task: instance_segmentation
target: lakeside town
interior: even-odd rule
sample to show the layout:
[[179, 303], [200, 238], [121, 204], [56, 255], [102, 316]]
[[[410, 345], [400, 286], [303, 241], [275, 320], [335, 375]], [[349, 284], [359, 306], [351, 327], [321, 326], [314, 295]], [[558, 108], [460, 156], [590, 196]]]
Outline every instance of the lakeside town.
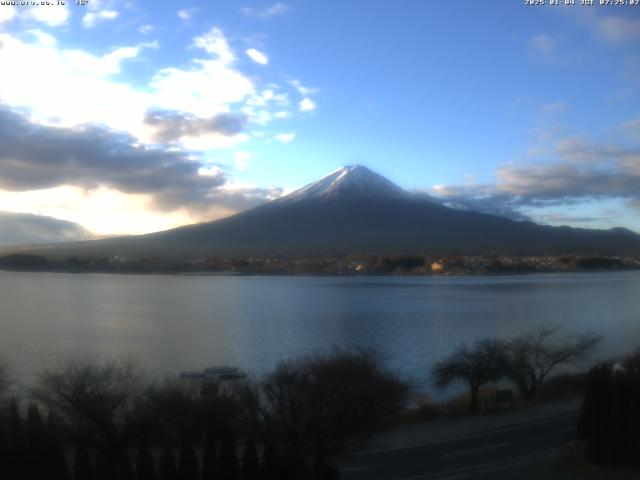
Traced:
[[85, 257], [47, 258], [43, 256], [28, 254], [11, 254], [0, 258], [0, 269], [16, 271], [40, 271], [86, 273], [154, 273], [284, 275], [441, 275], [449, 276], [571, 272], [603, 270], [629, 270], [640, 269], [640, 254], [624, 256], [590, 255], [559, 255], [517, 256], [494, 254], [460, 256], [410, 255], [383, 256], [365, 255], [332, 256], [328, 255], [310, 256], [260, 256], [238, 257], [212, 257], [178, 261], [155, 257], [136, 258], [132, 257]]

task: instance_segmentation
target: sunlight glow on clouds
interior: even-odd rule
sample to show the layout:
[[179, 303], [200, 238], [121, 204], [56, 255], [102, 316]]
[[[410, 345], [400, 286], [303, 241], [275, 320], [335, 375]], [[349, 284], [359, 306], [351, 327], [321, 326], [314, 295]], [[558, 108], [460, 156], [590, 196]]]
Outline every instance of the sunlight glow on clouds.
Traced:
[[[288, 93], [274, 82], [261, 87], [259, 77], [249, 77], [239, 70], [236, 54], [222, 30], [212, 26], [184, 47], [190, 58], [177, 66], [167, 66], [151, 71], [147, 84], [139, 86], [125, 80], [121, 73], [134, 62], [144, 62], [147, 52], [160, 48], [158, 41], [116, 46], [99, 54], [78, 48], [65, 48], [54, 35], [34, 27], [17, 34], [0, 32], [0, 63], [3, 73], [0, 77], [0, 118], [7, 129], [0, 131], [0, 201], [4, 209], [10, 204], [13, 212], [43, 215], [36, 221], [53, 229], [62, 228], [57, 219], [74, 222], [99, 235], [149, 232], [220, 217], [261, 203], [280, 194], [278, 190], [229, 183], [225, 172], [217, 164], [206, 162], [207, 152], [229, 149], [250, 141], [252, 125], [266, 125], [289, 104]], [[87, 28], [102, 20], [115, 20], [120, 16], [94, 3], [94, 8], [76, 20]], [[249, 168], [250, 152], [235, 151], [228, 167], [242, 173]], [[266, 66], [269, 58], [255, 48], [246, 53], [255, 61]], [[293, 132], [275, 136], [284, 143], [294, 140]], [[148, 34], [154, 31], [151, 25], [142, 25], [138, 31]], [[6, 221], [24, 222], [26, 217], [13, 216]], [[56, 21], [46, 16], [46, 21], [61, 25], [62, 15]], [[13, 21], [7, 13], [12, 9], [4, 9], [6, 21]], [[47, 78], [47, 88], [42, 88], [42, 78]]]

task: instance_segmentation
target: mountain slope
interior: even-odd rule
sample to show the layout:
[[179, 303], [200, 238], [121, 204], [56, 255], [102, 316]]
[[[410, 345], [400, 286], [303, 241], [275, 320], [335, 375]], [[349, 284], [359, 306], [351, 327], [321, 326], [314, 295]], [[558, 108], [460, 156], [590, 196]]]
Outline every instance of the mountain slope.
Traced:
[[51, 254], [187, 257], [246, 255], [380, 253], [389, 254], [412, 253], [443, 253], [474, 254], [488, 252], [519, 254], [557, 253], [566, 251], [579, 252], [623, 253], [640, 251], [640, 235], [623, 229], [596, 230], [541, 226], [528, 222], [516, 222], [502, 217], [452, 209], [412, 195], [365, 167], [355, 165], [342, 168], [315, 182], [273, 202], [221, 220], [146, 235], [70, 244], [42, 251]]

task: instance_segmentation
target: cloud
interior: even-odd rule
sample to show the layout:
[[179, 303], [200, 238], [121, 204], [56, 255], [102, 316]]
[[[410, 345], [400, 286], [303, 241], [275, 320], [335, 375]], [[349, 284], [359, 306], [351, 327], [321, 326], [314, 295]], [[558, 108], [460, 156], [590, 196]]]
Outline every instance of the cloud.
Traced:
[[540, 107], [540, 113], [546, 116], [550, 116], [555, 115], [566, 112], [568, 110], [568, 106], [566, 102], [562, 101], [558, 101], [545, 104]]
[[545, 34], [537, 34], [530, 38], [528, 45], [529, 49], [534, 55], [540, 59], [549, 59], [553, 57], [556, 52], [556, 42], [552, 36]]
[[4, 8], [0, 8], [0, 25], [3, 23], [8, 22], [12, 20], [17, 17], [18, 11], [17, 13], [17, 8], [14, 6], [6, 6], [6, 5], [2, 7]]
[[114, 10], [102, 10], [97, 12], [90, 12], [85, 14], [82, 18], [82, 23], [85, 28], [92, 28], [98, 23], [105, 21], [113, 20], [118, 17], [118, 12]]
[[619, 199], [634, 203], [640, 201], [640, 149], [591, 142], [581, 137], [572, 137], [558, 141], [554, 147], [556, 157], [555, 161], [523, 165], [509, 164], [499, 169], [496, 173], [497, 180], [494, 184], [455, 186], [438, 186], [434, 188], [435, 194], [446, 203], [459, 208], [475, 210], [509, 216], [513, 218], [522, 215], [520, 207], [539, 207], [570, 204], [577, 202], [594, 200]]
[[151, 49], [159, 47], [156, 42], [138, 44], [133, 47], [124, 47], [118, 48], [107, 54], [101, 57], [97, 57], [80, 50], [69, 50], [64, 52], [63, 55], [69, 63], [70, 67], [75, 70], [95, 77], [104, 77], [117, 74], [121, 72], [121, 66], [123, 61], [137, 58], [143, 49]]
[[9, 246], [51, 243], [86, 240], [93, 238], [93, 235], [84, 228], [76, 223], [71, 222], [47, 216], [0, 211], [0, 246]]
[[244, 151], [236, 152], [234, 165], [237, 170], [243, 172], [247, 171], [249, 167], [249, 161], [252, 157], [250, 153]]
[[553, 213], [549, 214], [545, 214], [537, 215], [536, 218], [539, 222], [546, 223], [559, 224], [570, 225], [576, 223], [592, 223], [600, 221], [602, 219], [599, 217], [582, 215], [584, 216], [558, 213]]
[[309, 95], [311, 95], [318, 92], [318, 89], [316, 88], [304, 86], [299, 80], [295, 79], [290, 82], [293, 87], [297, 90], [299, 94], [305, 97]]
[[57, 39], [51, 35], [39, 29], [29, 29], [24, 32], [35, 37], [39, 45], [50, 47], [57, 44]]
[[154, 27], [153, 26], [149, 24], [145, 24], [138, 27], [138, 32], [142, 34], [147, 34], [151, 33], [154, 29]]
[[[18, 33], [0, 32], [0, 65], [4, 66], [0, 80], [0, 203], [23, 212], [35, 212], [76, 222], [96, 233], [141, 233], [219, 217], [265, 201], [277, 190], [228, 185], [233, 171], [247, 169], [250, 158], [237, 150], [239, 144], [253, 138], [268, 142], [293, 140], [296, 134], [250, 130], [284, 115], [298, 104], [288, 99], [295, 87], [271, 83], [261, 84], [260, 78], [246, 76], [239, 68], [244, 65], [221, 30], [215, 27], [193, 37], [188, 51], [191, 57], [179, 65], [153, 70], [146, 57], [147, 51], [158, 46], [156, 42], [120, 45], [98, 52], [81, 47], [70, 49], [60, 46], [52, 35], [26, 23], [28, 29]], [[128, 68], [134, 61], [145, 67], [146, 83], [131, 83]], [[231, 159], [222, 170], [214, 163], [204, 163], [206, 159], [229, 158], [211, 150], [234, 147]], [[104, 10], [106, 4], [84, 13]], [[43, 78], [47, 79], [48, 89], [41, 88]]]
[[66, 24], [70, 15], [70, 11], [68, 5], [51, 5], [43, 7], [38, 5], [35, 5], [28, 8], [20, 14], [21, 18], [35, 21], [43, 23], [51, 27], [61, 26]]
[[145, 117], [145, 123], [155, 129], [154, 140], [162, 142], [174, 142], [184, 137], [197, 137], [212, 134], [217, 134], [225, 136], [233, 136], [242, 132], [246, 125], [247, 119], [244, 115], [231, 113], [220, 113], [208, 118], [201, 118], [187, 113], [174, 111], [162, 110], [148, 111]]
[[640, 140], [640, 116], [627, 122], [622, 125], [626, 130], [631, 138], [638, 140]]
[[268, 63], [268, 57], [263, 53], [254, 48], [250, 48], [245, 52], [248, 57], [255, 62], [262, 65], [267, 65]]
[[295, 139], [295, 135], [294, 131], [289, 133], [282, 133], [276, 135], [272, 138], [282, 143], [288, 143], [294, 140]]
[[307, 112], [312, 111], [316, 109], [316, 105], [315, 104], [312, 100], [308, 98], [304, 98], [299, 104], [299, 110], [302, 112]]
[[[242, 102], [251, 98], [257, 92], [253, 82], [234, 66], [235, 56], [224, 35], [219, 29], [214, 28], [204, 34], [193, 39], [193, 47], [198, 49], [198, 55], [184, 66], [164, 68], [153, 73], [148, 84], [138, 88], [119, 76], [126, 63], [138, 60], [144, 51], [159, 46], [155, 41], [136, 45], [119, 47], [98, 57], [81, 49], [68, 50], [59, 48], [51, 41], [42, 43], [42, 34], [38, 43], [28, 42], [7, 33], [0, 33], [0, 64], [4, 66], [0, 81], [0, 101], [16, 107], [27, 108], [38, 121], [69, 127], [89, 123], [104, 125], [110, 128], [126, 131], [142, 142], [153, 142], [154, 130], [144, 123], [149, 110], [172, 110], [203, 118], [210, 118], [217, 114], [242, 109]], [[217, 138], [215, 143], [190, 143], [189, 148], [220, 148], [244, 141], [246, 136]], [[48, 89], [41, 88], [42, 78], [47, 78]], [[274, 108], [280, 108], [273, 97]]]
[[255, 8], [251, 7], [244, 7], [240, 9], [241, 13], [249, 17], [265, 20], [275, 17], [284, 15], [290, 11], [291, 7], [283, 3], [276, 3], [276, 4], [260, 9]]
[[179, 151], [146, 148], [137, 144], [132, 137], [95, 126], [87, 126], [75, 128], [58, 128], [34, 124], [22, 115], [7, 109], [0, 109], [0, 188], [4, 190], [21, 191], [51, 188], [61, 185], [69, 185], [89, 189], [105, 186], [126, 193], [143, 193], [151, 197], [156, 208], [171, 210], [182, 207], [207, 202], [207, 195], [217, 187], [225, 183], [224, 175], [205, 176], [199, 175], [200, 164]]
[[640, 38], [640, 20], [622, 16], [606, 16], [601, 18], [597, 18], [594, 25], [596, 34], [602, 39], [609, 43], [616, 44]]
[[178, 11], [177, 14], [178, 17], [185, 22], [188, 22], [193, 16], [197, 11], [197, 9], [195, 8], [186, 8]]
[[214, 54], [218, 56], [219, 60], [225, 64], [228, 64], [235, 60], [235, 56], [229, 45], [224, 33], [219, 28], [215, 27], [203, 35], [194, 38], [193, 46], [202, 49], [208, 53]]

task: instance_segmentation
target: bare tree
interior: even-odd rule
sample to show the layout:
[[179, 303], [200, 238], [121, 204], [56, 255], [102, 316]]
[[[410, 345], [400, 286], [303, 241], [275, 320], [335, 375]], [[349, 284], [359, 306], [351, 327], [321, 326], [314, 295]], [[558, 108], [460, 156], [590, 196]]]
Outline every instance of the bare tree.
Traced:
[[497, 381], [507, 375], [508, 360], [506, 343], [497, 339], [486, 339], [477, 341], [470, 347], [466, 344], [462, 345], [449, 356], [437, 362], [433, 368], [432, 375], [435, 385], [440, 388], [446, 388], [452, 383], [459, 382], [467, 384], [470, 390], [470, 405], [472, 413], [477, 413], [479, 409], [479, 400], [478, 395], [480, 387], [488, 383]]
[[515, 384], [523, 398], [528, 402], [533, 400], [550, 373], [559, 366], [572, 364], [586, 358], [593, 350], [601, 340], [600, 336], [590, 333], [572, 337], [557, 338], [558, 328], [541, 328], [516, 337], [509, 342], [509, 365], [507, 377]]
[[372, 354], [336, 351], [326, 356], [314, 355], [295, 362], [286, 362], [279, 365], [258, 388], [247, 390], [243, 398], [249, 420], [260, 430], [268, 443], [279, 445], [291, 456], [291, 460], [299, 467], [308, 458], [313, 459], [315, 469], [321, 468], [326, 458], [363, 438], [383, 420], [400, 409], [406, 389], [404, 384], [383, 370]]
[[107, 455], [117, 455], [130, 439], [134, 438], [147, 428], [148, 419], [141, 405], [142, 376], [136, 365], [128, 360], [102, 360], [90, 356], [68, 355], [59, 357], [37, 374], [37, 383], [33, 390], [33, 395], [55, 412], [58, 417], [74, 429], [75, 434], [84, 440], [93, 443]]

